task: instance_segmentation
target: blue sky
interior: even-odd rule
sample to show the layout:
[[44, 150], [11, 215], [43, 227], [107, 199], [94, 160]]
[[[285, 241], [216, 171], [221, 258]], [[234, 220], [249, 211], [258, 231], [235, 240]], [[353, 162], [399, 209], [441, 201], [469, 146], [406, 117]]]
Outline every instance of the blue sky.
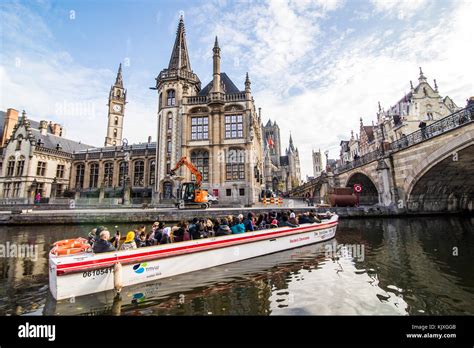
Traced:
[[211, 53], [214, 35], [218, 35], [221, 47], [222, 68], [242, 90], [245, 74], [249, 72], [257, 108], [261, 106], [265, 123], [268, 118], [279, 122], [285, 148], [290, 132], [300, 151], [303, 175], [311, 174], [311, 149], [330, 149], [330, 157], [338, 157], [338, 142], [350, 136], [351, 129], [358, 132], [360, 116], [366, 125], [374, 121], [378, 100], [387, 109], [409, 90], [409, 80], [417, 81], [418, 67], [422, 66], [429, 81], [436, 77], [442, 96], [450, 95], [458, 105], [465, 105], [465, 99], [474, 94], [472, 61], [474, 32], [472, 22], [474, 9], [472, 1], [424, 0], [350, 0], [174, 1], [89, 1], [17, 1], [3, 0], [0, 5], [1, 34], [0, 49], [0, 110], [11, 107], [26, 111], [31, 118], [56, 120], [66, 127], [67, 137], [100, 146], [105, 136], [108, 92], [120, 62], [124, 63], [124, 81], [128, 92], [124, 136], [131, 142], [146, 141], [149, 134], [156, 140], [157, 93], [149, 89], [158, 73], [168, 64], [180, 12], [184, 14], [191, 65], [204, 85], [210, 80], [212, 68]]

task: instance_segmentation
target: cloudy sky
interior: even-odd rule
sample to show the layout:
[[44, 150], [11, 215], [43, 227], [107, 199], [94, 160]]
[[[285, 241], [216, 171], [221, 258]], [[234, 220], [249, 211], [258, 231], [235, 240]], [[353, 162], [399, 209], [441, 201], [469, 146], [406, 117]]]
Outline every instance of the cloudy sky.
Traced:
[[474, 53], [474, 2], [439, 0], [280, 0], [256, 1], [243, 0], [187, 1], [116, 0], [98, 1], [17, 1], [3, 0], [0, 5], [0, 111], [8, 108], [25, 109], [30, 118], [54, 120], [65, 125], [67, 137], [100, 147], [105, 137], [108, 93], [120, 62], [125, 63], [124, 79], [128, 94], [124, 135], [130, 143], [146, 141], [149, 135], [156, 139], [157, 96], [155, 91], [149, 89], [158, 73], [168, 64], [180, 12], [184, 13], [188, 45], [192, 67], [205, 85], [211, 78], [213, 37], [218, 34], [221, 48], [222, 68], [240, 89], [244, 88], [245, 73], [249, 72], [257, 107], [261, 107], [265, 123], [269, 117], [280, 125], [283, 147], [287, 145], [290, 131], [300, 152], [303, 176], [312, 175], [311, 149], [330, 150], [330, 157], [337, 158], [339, 141], [349, 137], [351, 130], [358, 131], [360, 116], [367, 125], [374, 121], [378, 101], [386, 108], [392, 105], [409, 90], [409, 80], [417, 81], [420, 65], [430, 82], [436, 77], [441, 95], [450, 95], [458, 105], [465, 105], [465, 100], [474, 94], [474, 71], [472, 60]]

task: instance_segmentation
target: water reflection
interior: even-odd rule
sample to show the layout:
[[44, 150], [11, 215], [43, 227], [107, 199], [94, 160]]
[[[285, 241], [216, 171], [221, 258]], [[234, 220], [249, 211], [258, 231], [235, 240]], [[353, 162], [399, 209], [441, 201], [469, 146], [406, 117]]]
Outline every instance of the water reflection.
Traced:
[[[317, 244], [218, 267], [124, 289], [119, 299], [113, 291], [76, 298], [74, 302], [54, 300], [49, 293], [47, 274], [47, 256], [51, 243], [56, 240], [85, 235], [92, 226], [48, 226], [6, 227], [0, 229], [0, 243], [30, 243], [38, 245], [39, 257], [36, 262], [24, 259], [4, 258], [0, 260], [0, 315], [26, 314], [35, 315], [215, 315], [252, 315], [387, 314], [474, 314], [474, 280], [470, 275], [474, 249], [473, 219], [429, 217], [429, 218], [346, 220], [340, 222], [336, 238], [337, 243], [345, 245], [364, 245], [364, 258], [353, 258], [349, 252], [338, 258], [328, 256], [326, 244]], [[119, 226], [123, 232], [133, 226]], [[452, 254], [457, 250], [458, 256]]]

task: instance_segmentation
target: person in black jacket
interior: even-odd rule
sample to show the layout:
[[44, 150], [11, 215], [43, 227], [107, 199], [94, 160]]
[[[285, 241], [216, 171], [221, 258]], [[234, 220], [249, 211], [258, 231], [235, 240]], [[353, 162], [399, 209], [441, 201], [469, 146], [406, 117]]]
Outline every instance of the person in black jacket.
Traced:
[[283, 214], [282, 215], [282, 219], [278, 226], [281, 227], [285, 226], [292, 227], [298, 227], [298, 225], [293, 224], [288, 221], [289, 219], [287, 214], [285, 213]]
[[93, 252], [95, 253], [99, 253], [115, 251], [116, 250], [113, 246], [109, 241], [110, 237], [110, 232], [107, 230], [102, 230], [99, 235], [100, 239], [94, 243], [93, 248]]

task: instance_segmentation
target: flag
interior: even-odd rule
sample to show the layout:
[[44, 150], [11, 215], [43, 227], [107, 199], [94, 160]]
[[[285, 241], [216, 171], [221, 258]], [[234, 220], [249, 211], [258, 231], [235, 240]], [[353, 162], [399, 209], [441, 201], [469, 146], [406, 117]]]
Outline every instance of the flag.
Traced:
[[273, 148], [274, 147], [274, 143], [272, 138], [270, 135], [267, 140], [267, 143], [269, 148]]

